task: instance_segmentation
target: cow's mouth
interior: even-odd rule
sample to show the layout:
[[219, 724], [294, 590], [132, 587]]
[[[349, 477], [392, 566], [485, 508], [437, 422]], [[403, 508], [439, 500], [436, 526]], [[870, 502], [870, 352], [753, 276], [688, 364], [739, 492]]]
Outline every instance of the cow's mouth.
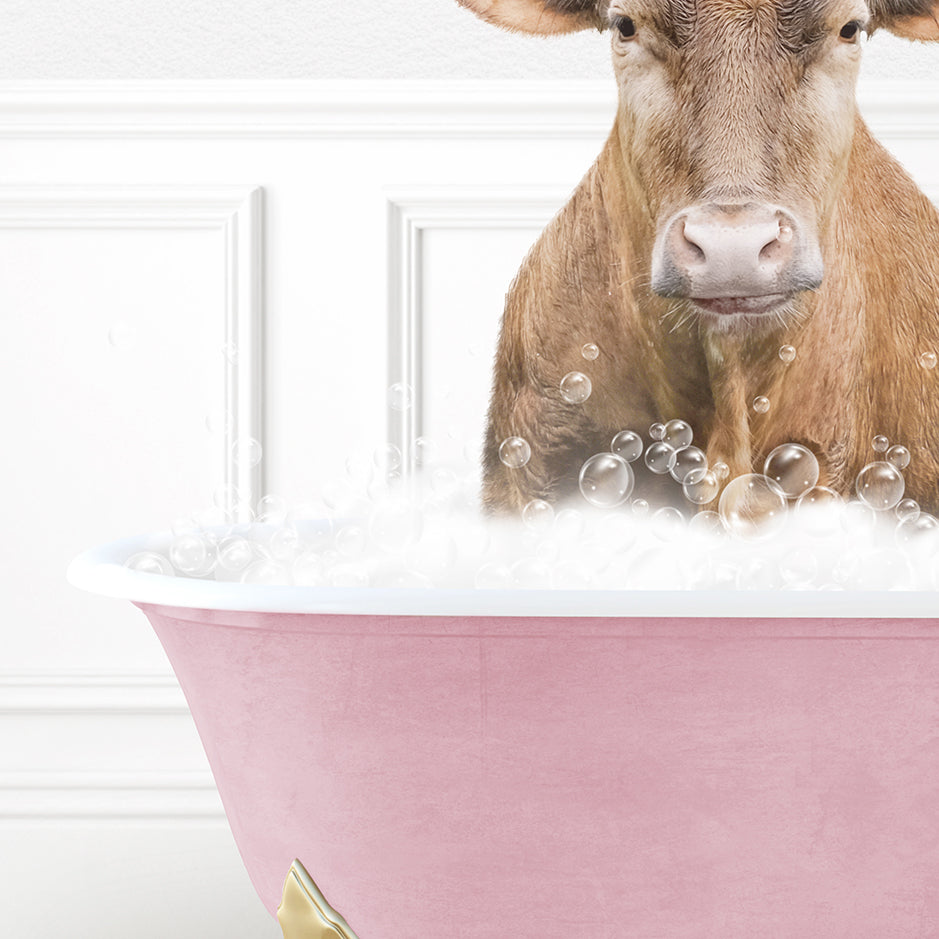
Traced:
[[701, 310], [707, 313], [719, 316], [746, 315], [762, 315], [776, 312], [791, 299], [789, 295], [783, 294], [772, 294], [768, 295], [749, 297], [689, 298], [692, 303]]

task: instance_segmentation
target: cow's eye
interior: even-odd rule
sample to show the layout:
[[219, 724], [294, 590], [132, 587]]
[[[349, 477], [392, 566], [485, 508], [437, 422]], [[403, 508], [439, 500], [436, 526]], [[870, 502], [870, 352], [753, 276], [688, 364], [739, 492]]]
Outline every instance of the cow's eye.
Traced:
[[612, 26], [618, 31], [619, 35], [622, 39], [631, 39], [635, 37], [636, 33], [636, 27], [635, 23], [631, 18], [624, 16], [616, 16], [613, 20]]
[[857, 21], [850, 21], [842, 27], [839, 33], [839, 37], [846, 42], [852, 42], [857, 39], [861, 30], [861, 24]]

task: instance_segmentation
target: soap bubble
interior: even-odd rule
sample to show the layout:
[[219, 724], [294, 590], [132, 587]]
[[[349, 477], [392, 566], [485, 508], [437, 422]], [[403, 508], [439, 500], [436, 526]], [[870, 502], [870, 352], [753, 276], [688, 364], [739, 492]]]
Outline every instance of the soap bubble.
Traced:
[[894, 465], [897, 469], [902, 470], [908, 466], [911, 460], [911, 455], [909, 450], [905, 447], [901, 445], [895, 445], [890, 447], [886, 454], [887, 461]]
[[599, 508], [608, 508], [623, 504], [631, 493], [634, 485], [634, 477], [631, 467], [623, 458], [613, 453], [600, 453], [591, 457], [583, 464], [579, 476], [579, 487], [582, 494], [589, 503]]
[[[691, 475], [702, 476], [708, 468], [706, 455], [699, 448], [686, 445], [676, 452], [674, 463], [669, 468], [670, 475], [677, 483], [684, 484]], [[667, 443], [667, 439], [662, 442]]]
[[504, 465], [510, 468], [519, 468], [527, 464], [531, 457], [531, 448], [526, 440], [518, 436], [511, 436], [502, 441], [499, 448], [499, 458]]
[[851, 500], [845, 504], [841, 514], [841, 522], [843, 530], [851, 535], [858, 536], [865, 535], [871, 532], [876, 524], [876, 516], [873, 510], [866, 504], [858, 500]]
[[169, 551], [169, 558], [175, 568], [183, 573], [192, 574], [198, 574], [206, 569], [210, 561], [208, 544], [202, 536], [193, 532], [181, 534], [172, 540]]
[[688, 500], [695, 504], [701, 505], [709, 503], [717, 496], [720, 489], [720, 482], [713, 471], [701, 470], [695, 470], [686, 476], [683, 486], [683, 493]]
[[883, 461], [878, 461], [866, 465], [859, 473], [856, 480], [856, 493], [859, 499], [874, 510], [881, 511], [895, 507], [903, 496], [905, 485], [902, 474], [893, 464]]
[[561, 394], [565, 401], [572, 404], [580, 404], [588, 399], [592, 391], [592, 384], [590, 378], [580, 372], [574, 371], [565, 374], [560, 383]]
[[890, 445], [887, 437], [882, 435], [876, 435], [872, 441], [872, 448], [877, 452], [886, 452]]
[[722, 461], [717, 461], [711, 468], [719, 481], [722, 481], [728, 478], [730, 474], [730, 469], [727, 463]]
[[666, 443], [660, 441], [650, 445], [646, 451], [644, 460], [647, 467], [654, 473], [661, 475], [669, 472], [674, 467], [677, 456], [674, 450]]
[[513, 586], [522, 589], [543, 589], [550, 586], [551, 574], [549, 567], [542, 561], [536, 557], [524, 557], [515, 562], [510, 568]]
[[400, 412], [406, 411], [411, 407], [413, 400], [413, 390], [409, 384], [402, 382], [393, 383], [388, 389], [387, 394], [387, 401], [388, 405], [392, 410]]
[[654, 534], [660, 539], [667, 542], [675, 541], [685, 530], [685, 518], [679, 510], [670, 506], [659, 508], [652, 516], [652, 525]]
[[358, 557], [364, 552], [367, 542], [366, 532], [358, 525], [346, 525], [338, 530], [335, 537], [335, 546], [340, 555], [349, 559]]
[[846, 582], [847, 587], [858, 590], [908, 589], [912, 575], [909, 563], [898, 550], [888, 548], [871, 551], [861, 555]]
[[544, 500], [536, 499], [529, 502], [523, 509], [522, 514], [523, 522], [530, 530], [538, 532], [546, 532], [553, 526], [555, 515], [552, 505]]
[[807, 585], [816, 577], [818, 570], [818, 562], [813, 552], [804, 548], [787, 551], [780, 560], [779, 565], [780, 574], [786, 583], [792, 585]]
[[218, 545], [217, 552], [218, 566], [224, 570], [236, 573], [245, 569], [255, 558], [255, 553], [251, 544], [246, 538], [239, 536], [232, 536], [225, 539]]
[[400, 449], [394, 444], [389, 443], [381, 447], [377, 448], [373, 454], [373, 462], [375, 467], [380, 471], [386, 474], [394, 472], [400, 469], [402, 464], [402, 455]]
[[289, 583], [290, 578], [287, 568], [269, 559], [259, 559], [246, 568], [241, 577], [241, 581], [246, 584], [261, 585], [283, 585]]
[[805, 528], [811, 533], [820, 534], [833, 530], [838, 524], [844, 503], [840, 495], [831, 488], [823, 486], [813, 486], [802, 494], [798, 499], [796, 505], [797, 517]]
[[768, 397], [761, 395], [754, 398], [752, 405], [754, 410], [758, 413], [766, 413], [770, 408], [770, 401]]
[[590, 361], [597, 360], [599, 353], [599, 348], [595, 343], [589, 342], [583, 345], [581, 350], [583, 358]]
[[680, 451], [684, 448], [689, 447], [693, 439], [693, 432], [691, 426], [685, 421], [676, 419], [668, 421], [665, 425], [665, 432], [661, 439], [675, 450]]
[[612, 554], [625, 552], [635, 543], [637, 536], [637, 528], [634, 517], [623, 512], [606, 513], [600, 520], [596, 527], [596, 538], [601, 550], [602, 554], [608, 557]]
[[731, 481], [725, 488], [720, 498], [718, 510], [726, 529], [733, 534], [747, 541], [765, 540], [778, 532], [785, 522], [787, 505], [785, 496], [778, 489], [774, 481], [763, 475], [745, 474]]
[[480, 567], [475, 576], [475, 588], [482, 590], [496, 590], [507, 589], [513, 585], [512, 573], [506, 565], [494, 562], [487, 562]]
[[792, 362], [796, 356], [796, 349], [790, 345], [784, 345], [780, 347], [778, 354], [780, 358], [784, 363], [788, 364]]
[[914, 519], [920, 514], [921, 510], [919, 503], [912, 499], [902, 499], [895, 508], [895, 513], [899, 521], [904, 521], [908, 519]]
[[725, 531], [720, 517], [717, 512], [709, 510], [704, 510], [696, 513], [691, 519], [688, 525], [688, 531], [699, 535], [710, 536], [722, 536]]
[[773, 449], [765, 460], [763, 470], [765, 476], [773, 480], [785, 496], [791, 499], [798, 498], [816, 485], [820, 473], [818, 461], [814, 454], [804, 446], [792, 443], [787, 443]]
[[649, 429], [649, 435], [652, 440], [657, 441], [661, 441], [664, 437], [666, 432], [664, 423], [656, 422], [651, 425]]
[[432, 440], [425, 436], [420, 436], [414, 440], [413, 448], [414, 458], [416, 465], [423, 467], [431, 465], [436, 460], [436, 446]]
[[613, 438], [611, 446], [611, 451], [621, 457], [628, 462], [632, 462], [642, 455], [643, 443], [640, 435], [630, 430], [625, 430], [620, 432]]
[[124, 567], [143, 573], [156, 574], [167, 576], [174, 576], [173, 566], [167, 558], [155, 551], [142, 551], [136, 553], [126, 560]]
[[583, 561], [575, 558], [560, 562], [553, 568], [553, 585], [555, 589], [568, 590], [583, 590], [592, 588], [595, 583], [595, 574], [593, 569]]
[[368, 526], [368, 532], [373, 542], [383, 550], [394, 553], [417, 541], [421, 534], [423, 526], [422, 516], [408, 500], [401, 498], [393, 498], [377, 506], [370, 516]]
[[326, 583], [325, 572], [325, 566], [319, 554], [311, 551], [298, 555], [293, 561], [291, 569], [293, 583], [299, 586], [320, 586]]
[[780, 588], [783, 583], [782, 577], [778, 565], [761, 556], [747, 560], [738, 572], [736, 579], [736, 588], [743, 590], [774, 590]]
[[903, 550], [910, 553], [915, 553], [925, 556], [933, 555], [939, 551], [939, 521], [929, 513], [920, 512], [919, 514], [900, 521], [895, 530], [895, 540], [898, 546]]
[[336, 566], [329, 572], [328, 578], [331, 586], [342, 588], [364, 588], [369, 586], [369, 576], [367, 572], [359, 567], [349, 564], [341, 564]]
[[937, 353], [930, 351], [922, 353], [919, 358], [920, 365], [925, 369], [930, 370], [935, 368], [937, 364]]
[[256, 515], [258, 522], [268, 524], [281, 524], [287, 519], [288, 505], [287, 500], [281, 496], [273, 494], [269, 494], [264, 496], [258, 501]]
[[224, 511], [229, 511], [235, 506], [245, 501], [246, 497], [245, 493], [236, 485], [232, 483], [227, 483], [216, 487], [212, 495], [213, 504], [220, 509]]
[[555, 536], [564, 544], [575, 544], [583, 535], [585, 527], [585, 520], [582, 512], [572, 508], [566, 508], [556, 513], [555, 524]]
[[234, 462], [240, 466], [253, 467], [258, 465], [262, 458], [262, 448], [260, 442], [253, 438], [237, 438], [232, 445], [231, 450], [231, 456]]
[[433, 494], [438, 500], [446, 501], [451, 499], [459, 492], [460, 486], [460, 482], [456, 474], [451, 470], [445, 467], [438, 467], [433, 470], [430, 479], [430, 487]]
[[640, 498], [632, 500], [631, 509], [634, 515], [641, 518], [642, 517], [647, 516], [650, 510], [650, 506], [647, 500]]

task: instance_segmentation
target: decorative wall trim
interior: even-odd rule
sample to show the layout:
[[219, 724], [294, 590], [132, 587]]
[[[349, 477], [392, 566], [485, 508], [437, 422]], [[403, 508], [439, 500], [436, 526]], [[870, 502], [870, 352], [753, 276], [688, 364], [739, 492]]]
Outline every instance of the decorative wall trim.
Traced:
[[[0, 821], [25, 820], [35, 821], [120, 819], [125, 820], [221, 820], [225, 817], [212, 775], [206, 771], [187, 772], [120, 769], [104, 772], [14, 769], [0, 772]], [[0, 719], [24, 720], [51, 719], [52, 723], [34, 723], [44, 733], [55, 728], [55, 718], [77, 718], [93, 733], [102, 718], [126, 719], [136, 725], [139, 718], [162, 720], [163, 736], [167, 735], [166, 718], [190, 720], [185, 699], [173, 675], [111, 675], [80, 673], [11, 673], [0, 675]], [[108, 740], [102, 740], [102, 752], [107, 751], [110, 763], [120, 762], [121, 753], [113, 753]], [[48, 746], [56, 747], [55, 733], [48, 733]]]
[[[152, 81], [0, 82], [0, 137], [25, 138], [342, 138], [393, 139], [426, 137], [480, 139], [602, 139], [612, 127], [615, 110], [615, 88], [612, 78], [608, 81]], [[894, 138], [931, 139], [939, 133], [939, 81], [862, 80], [858, 91], [862, 110], [877, 133]]]
[[571, 195], [567, 189], [542, 187], [428, 188], [411, 190], [388, 190], [388, 383], [405, 383], [411, 390], [411, 406], [402, 412], [388, 407], [388, 440], [400, 449], [404, 471], [412, 473], [415, 467], [413, 441], [423, 434], [425, 382], [423, 372], [422, 324], [424, 315], [422, 288], [422, 240], [424, 232], [434, 229], [509, 229], [543, 227]]
[[263, 243], [263, 190], [255, 186], [67, 186], [6, 186], [0, 187], [0, 229], [217, 229], [225, 240], [224, 281], [225, 310], [224, 343], [233, 353], [226, 356], [224, 406], [232, 419], [222, 436], [224, 449], [222, 461], [227, 492], [251, 492], [256, 500], [263, 492], [262, 463], [253, 467], [232, 457], [235, 440], [253, 438], [263, 443], [262, 361]]

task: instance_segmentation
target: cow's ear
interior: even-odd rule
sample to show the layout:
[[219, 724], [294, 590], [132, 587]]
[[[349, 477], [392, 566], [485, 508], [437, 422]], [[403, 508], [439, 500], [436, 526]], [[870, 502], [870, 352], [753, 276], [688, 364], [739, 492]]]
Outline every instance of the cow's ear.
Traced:
[[939, 41], [939, 0], [872, 0], [870, 7], [871, 13], [871, 29], [883, 28], [903, 38], [925, 41]]
[[565, 33], [591, 28], [602, 29], [605, 25], [598, 11], [598, 0], [457, 0], [460, 4], [471, 10], [484, 20], [508, 29], [535, 34], [547, 35]]

